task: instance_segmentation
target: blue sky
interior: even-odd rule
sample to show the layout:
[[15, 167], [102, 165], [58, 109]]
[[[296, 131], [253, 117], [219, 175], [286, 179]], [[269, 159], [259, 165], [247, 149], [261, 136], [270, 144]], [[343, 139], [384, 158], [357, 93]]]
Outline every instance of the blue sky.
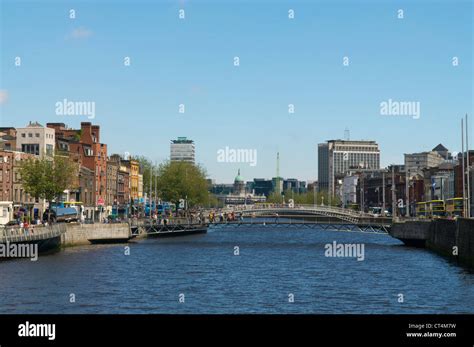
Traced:
[[[218, 182], [231, 182], [240, 166], [243, 178], [275, 176], [276, 152], [280, 152], [282, 176], [314, 181], [317, 174], [317, 143], [336, 138], [343, 138], [345, 127], [350, 129], [351, 139], [369, 139], [379, 142], [383, 165], [403, 162], [403, 153], [430, 150], [440, 142], [453, 151], [460, 151], [460, 118], [466, 113], [473, 114], [472, 26], [473, 6], [471, 1], [225, 1], [19, 1], [1, 0], [1, 42], [0, 99], [1, 125], [21, 127], [31, 120], [45, 122], [63, 122], [74, 128], [88, 119], [84, 116], [63, 116], [55, 114], [55, 103], [64, 99], [96, 102], [96, 116], [93, 122], [101, 126], [101, 140], [109, 145], [109, 152], [139, 154], [160, 162], [169, 156], [169, 140], [183, 135], [196, 141], [196, 158]], [[389, 99], [420, 102], [421, 118], [416, 120], [409, 116], [380, 116], [380, 103]], [[217, 162], [217, 150], [227, 147], [238, 149], [257, 149], [258, 165]], [[178, 9], [185, 9], [186, 20], [178, 19]], [[76, 9], [76, 20], [69, 19], [69, 9]], [[17, 55], [23, 60], [20, 68], [13, 65]], [[125, 56], [131, 57], [131, 65], [127, 67], [122, 63]], [[288, 19], [288, 9], [295, 9], [295, 19]], [[397, 19], [397, 9], [404, 9], [404, 19]], [[295, 104], [295, 114], [288, 114], [288, 104]], [[240, 67], [233, 66], [234, 56], [240, 57]], [[177, 112], [180, 103], [185, 104], [185, 114]], [[459, 66], [452, 66], [452, 57], [459, 57]], [[349, 66], [343, 66], [343, 56], [349, 57]]]

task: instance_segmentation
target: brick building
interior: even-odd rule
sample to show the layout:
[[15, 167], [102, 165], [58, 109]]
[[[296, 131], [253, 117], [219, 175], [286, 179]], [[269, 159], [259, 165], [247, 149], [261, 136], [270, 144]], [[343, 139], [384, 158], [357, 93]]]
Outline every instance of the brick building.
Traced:
[[73, 129], [69, 128], [63, 123], [47, 123], [47, 127], [55, 129], [57, 145], [70, 153], [70, 155], [77, 156], [77, 160], [80, 166], [86, 167], [94, 172], [94, 193], [93, 206], [97, 209], [99, 200], [107, 200], [107, 145], [100, 142], [100, 126], [91, 124], [90, 122], [81, 122], [81, 129]]
[[8, 151], [0, 150], [0, 201], [13, 201], [13, 170], [14, 152]]
[[22, 214], [31, 213], [31, 216], [36, 218], [41, 217], [45, 209], [45, 204], [44, 200], [38, 200], [26, 193], [22, 183], [20, 172], [21, 162], [27, 159], [35, 158], [34, 155], [16, 151], [8, 151], [0, 150], [0, 197], [1, 201], [11, 201], [13, 204], [13, 208], [16, 215], [19, 211]]
[[110, 207], [117, 204], [117, 195], [118, 181], [119, 163], [115, 160], [110, 160], [110, 158], [107, 162], [107, 187], [106, 202], [106, 206]]

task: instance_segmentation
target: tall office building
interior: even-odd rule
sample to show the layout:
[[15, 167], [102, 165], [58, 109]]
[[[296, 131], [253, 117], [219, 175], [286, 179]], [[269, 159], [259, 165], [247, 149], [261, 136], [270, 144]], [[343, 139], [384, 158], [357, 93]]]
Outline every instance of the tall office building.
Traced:
[[318, 144], [318, 175], [319, 191], [328, 191], [334, 194], [338, 181], [342, 181], [347, 172], [352, 169], [361, 169], [372, 170], [380, 168], [380, 151], [378, 145], [375, 141], [330, 140], [325, 143]]
[[322, 143], [318, 145], [318, 191], [320, 192], [325, 191], [329, 191], [329, 153], [328, 151], [329, 147], [328, 143]]
[[195, 164], [195, 145], [193, 140], [190, 140], [185, 137], [178, 137], [178, 140], [171, 140], [170, 151], [170, 161], [183, 161]]

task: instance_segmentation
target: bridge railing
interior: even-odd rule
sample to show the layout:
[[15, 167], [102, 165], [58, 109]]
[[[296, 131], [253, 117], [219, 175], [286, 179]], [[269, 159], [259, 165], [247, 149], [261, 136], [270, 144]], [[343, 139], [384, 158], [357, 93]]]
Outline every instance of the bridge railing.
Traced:
[[22, 228], [18, 226], [4, 226], [0, 228], [0, 243], [15, 242], [28, 242], [45, 239], [57, 237], [65, 232], [65, 228], [59, 224], [53, 224], [55, 225], [43, 226], [39, 226], [35, 225], [27, 228]]
[[299, 207], [307, 209], [325, 210], [330, 211], [341, 213], [358, 217], [368, 218], [372, 218], [375, 216], [374, 215], [360, 211], [356, 211], [352, 209], [343, 208], [334, 206], [308, 205], [296, 205], [296, 207]]
[[259, 204], [255, 205], [239, 206], [233, 209], [237, 211], [260, 210], [273, 210], [282, 209], [303, 210], [321, 212], [331, 212], [333, 213], [351, 216], [357, 218], [373, 218], [375, 217], [371, 214], [366, 213], [344, 208], [324, 205], [296, 204], [293, 207], [288, 204]]

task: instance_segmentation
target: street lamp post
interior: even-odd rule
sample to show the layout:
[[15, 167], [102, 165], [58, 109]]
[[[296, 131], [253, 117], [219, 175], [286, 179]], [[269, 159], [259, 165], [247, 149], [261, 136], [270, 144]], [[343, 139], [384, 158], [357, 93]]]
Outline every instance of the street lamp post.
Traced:
[[[155, 173], [155, 212], [157, 215], [158, 211], [158, 207], [157, 190], [158, 175], [158, 171], [156, 172]], [[155, 162], [155, 168], [156, 166], [156, 160]]]
[[383, 194], [383, 203], [382, 212], [382, 216], [385, 216], [386, 204], [385, 194], [385, 190], [386, 186], [385, 185], [385, 171], [383, 171], [382, 174], [382, 178]]
[[392, 185], [391, 189], [392, 193], [392, 219], [396, 219], [397, 215], [396, 208], [396, 196], [395, 179], [395, 175], [394, 166], [392, 163]]
[[470, 218], [471, 216], [471, 197], [470, 184], [471, 186], [470, 179], [470, 165], [469, 150], [469, 146], [468, 125], [468, 116], [466, 113], [466, 131], [466, 160], [467, 180], [467, 217]]
[[409, 182], [410, 178], [409, 175], [409, 171], [407, 167], [406, 170], [406, 183], [405, 181], [406, 187], [405, 186], [406, 192], [406, 204], [405, 202], [406, 208], [405, 215], [406, 217], [410, 217], [410, 213], [409, 206], [410, 206], [409, 199]]
[[316, 209], [316, 203], [317, 205], [316, 198], [316, 182], [314, 182], [313, 186], [314, 200], [313, 198], [314, 206]]

